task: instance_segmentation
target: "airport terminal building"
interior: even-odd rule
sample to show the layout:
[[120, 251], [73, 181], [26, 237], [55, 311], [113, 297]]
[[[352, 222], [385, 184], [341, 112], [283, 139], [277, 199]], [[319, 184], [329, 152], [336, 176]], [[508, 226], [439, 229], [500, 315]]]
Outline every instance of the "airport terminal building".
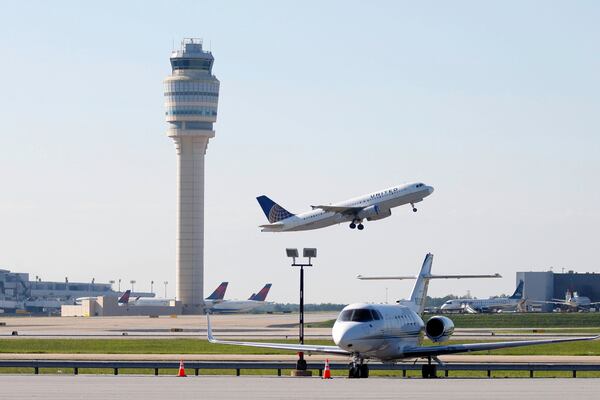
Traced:
[[[554, 273], [553, 271], [535, 272], [516, 272], [516, 282], [524, 281], [524, 297], [528, 300], [533, 300], [548, 301], [552, 299], [564, 299], [566, 291], [576, 292], [581, 296], [585, 296], [590, 298], [592, 302], [596, 302], [600, 301], [600, 273], [578, 273], [571, 270], [565, 273]], [[550, 304], [546, 304], [541, 306], [542, 311], [552, 311], [554, 305]]]
[[21, 312], [42, 313], [59, 313], [61, 305], [74, 303], [76, 298], [91, 296], [115, 296], [119, 294], [112, 290], [111, 284], [107, 283], [83, 282], [70, 282], [66, 280], [61, 282], [43, 281], [37, 277], [31, 282], [28, 273], [12, 272], [5, 269], [0, 269], [0, 313], [17, 313]]

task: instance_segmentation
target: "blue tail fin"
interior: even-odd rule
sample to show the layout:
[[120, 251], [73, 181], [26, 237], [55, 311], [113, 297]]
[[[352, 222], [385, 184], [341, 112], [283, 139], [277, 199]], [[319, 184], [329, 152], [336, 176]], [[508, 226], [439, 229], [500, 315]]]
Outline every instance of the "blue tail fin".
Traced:
[[523, 296], [523, 284], [524, 284], [522, 280], [520, 280], [518, 285], [513, 295], [509, 297], [511, 298], [509, 299], [521, 299]]
[[270, 223], [274, 223], [288, 218], [294, 216], [294, 215], [273, 201], [265, 195], [262, 195], [256, 198]]

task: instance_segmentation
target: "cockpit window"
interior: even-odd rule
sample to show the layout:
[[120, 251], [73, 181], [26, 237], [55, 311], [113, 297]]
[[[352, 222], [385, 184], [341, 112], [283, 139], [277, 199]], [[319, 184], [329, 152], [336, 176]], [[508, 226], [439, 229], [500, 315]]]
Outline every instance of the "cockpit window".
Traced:
[[372, 315], [375, 320], [382, 320], [383, 318], [379, 311], [375, 310], [371, 310]]
[[422, 185], [424, 184], [420, 183], [415, 186], [418, 188], [424, 186]]
[[377, 311], [366, 309], [355, 309], [353, 310], [346, 310], [342, 312], [338, 318], [338, 321], [368, 322], [376, 319], [381, 319], [381, 315], [378, 315]]

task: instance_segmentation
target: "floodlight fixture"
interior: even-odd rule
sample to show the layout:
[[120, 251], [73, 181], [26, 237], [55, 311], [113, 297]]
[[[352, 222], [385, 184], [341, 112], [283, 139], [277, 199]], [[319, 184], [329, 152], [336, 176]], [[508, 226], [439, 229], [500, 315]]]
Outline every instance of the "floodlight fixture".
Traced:
[[291, 258], [295, 258], [299, 257], [299, 254], [297, 249], [295, 248], [286, 248], [286, 253], [287, 257]]
[[317, 256], [317, 249], [315, 248], [304, 248], [303, 251], [303, 257], [308, 258], [316, 258]]

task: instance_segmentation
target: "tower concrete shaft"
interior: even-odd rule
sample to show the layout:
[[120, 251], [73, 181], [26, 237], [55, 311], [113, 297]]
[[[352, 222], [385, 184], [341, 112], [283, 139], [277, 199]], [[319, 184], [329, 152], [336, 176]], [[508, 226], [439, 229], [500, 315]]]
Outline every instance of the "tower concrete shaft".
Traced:
[[170, 58], [173, 73], [165, 79], [165, 92], [166, 120], [168, 124], [167, 135], [174, 140], [177, 152], [178, 194], [176, 276], [176, 299], [182, 302], [184, 313], [199, 313], [203, 311], [204, 301], [203, 289], [204, 247], [204, 171], [205, 155], [209, 139], [215, 136], [212, 123], [216, 122], [219, 88], [219, 82], [212, 72], [213, 59], [212, 53], [202, 50], [202, 42], [198, 39], [184, 39], [180, 50], [174, 51]]

